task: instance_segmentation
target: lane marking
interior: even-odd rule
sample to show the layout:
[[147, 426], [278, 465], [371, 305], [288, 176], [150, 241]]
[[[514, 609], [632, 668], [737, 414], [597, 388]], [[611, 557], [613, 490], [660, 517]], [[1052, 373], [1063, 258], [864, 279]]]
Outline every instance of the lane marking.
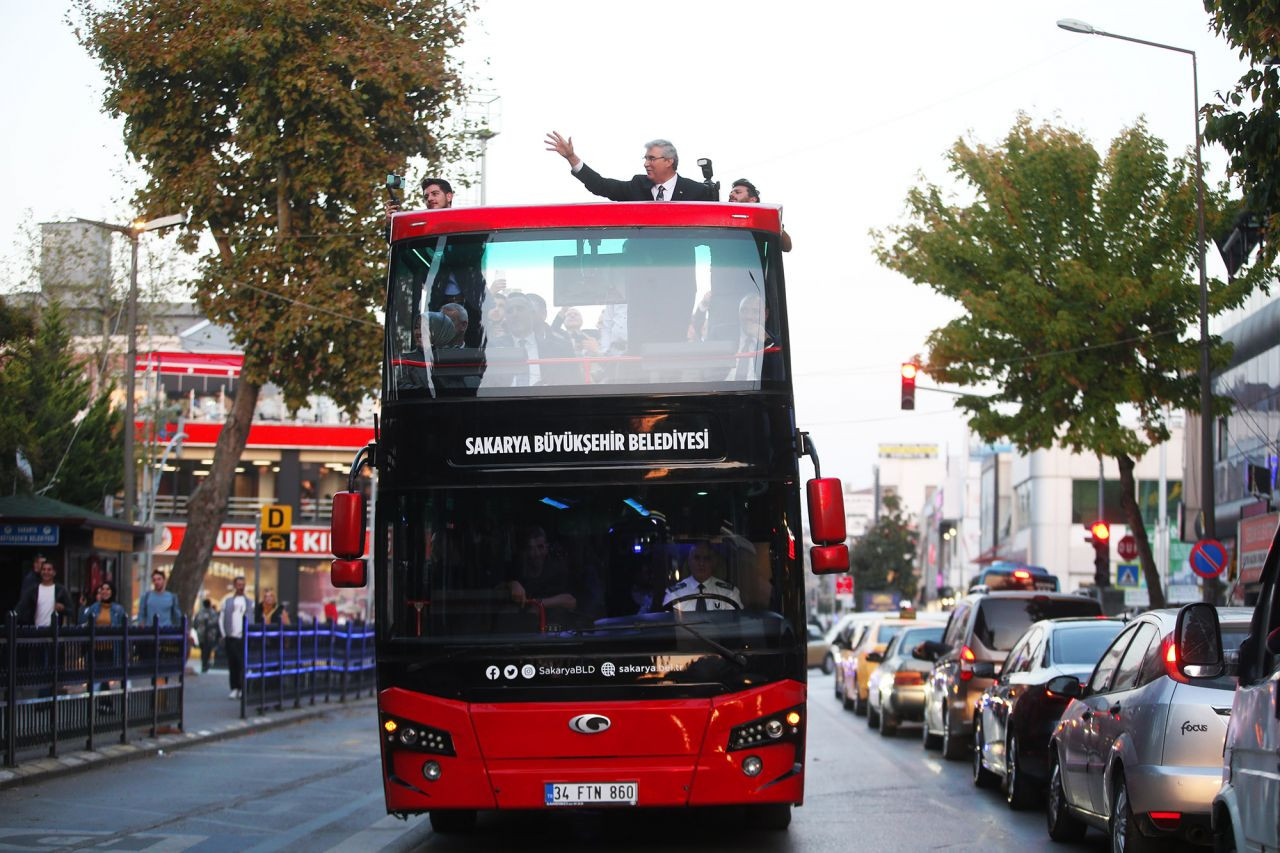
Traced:
[[358, 832], [337, 845], [328, 849], [325, 853], [366, 853], [370, 851], [381, 850], [401, 837], [421, 828], [421, 822], [404, 821], [392, 815], [387, 815], [365, 829]]
[[244, 853], [267, 853], [284, 849], [318, 830], [342, 819], [351, 814], [385, 798], [382, 790], [377, 790], [338, 809], [327, 812], [311, 820], [298, 825], [287, 832], [276, 835], [248, 849]]

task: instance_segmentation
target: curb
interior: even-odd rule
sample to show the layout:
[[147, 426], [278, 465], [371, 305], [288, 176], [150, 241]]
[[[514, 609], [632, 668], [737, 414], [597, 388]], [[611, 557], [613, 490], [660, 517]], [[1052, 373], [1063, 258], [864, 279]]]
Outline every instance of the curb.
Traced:
[[93, 769], [161, 755], [167, 750], [173, 750], [250, 735], [326, 716], [334, 712], [376, 706], [376, 697], [371, 696], [344, 703], [333, 703], [282, 712], [276, 715], [254, 716], [198, 731], [139, 738], [127, 744], [117, 743], [94, 750], [83, 750], [67, 753], [55, 758], [45, 758], [24, 762], [13, 768], [0, 768], [0, 790], [43, 781]]

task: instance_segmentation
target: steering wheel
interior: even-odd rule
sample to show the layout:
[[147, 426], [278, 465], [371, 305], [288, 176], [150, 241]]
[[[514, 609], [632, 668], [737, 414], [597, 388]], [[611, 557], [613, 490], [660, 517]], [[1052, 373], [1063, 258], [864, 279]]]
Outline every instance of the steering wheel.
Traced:
[[686, 601], [702, 599], [708, 599], [721, 601], [730, 605], [732, 609], [737, 610], [741, 609], [741, 605], [731, 597], [715, 593], [705, 591], [700, 593], [694, 593], [677, 597], [666, 602], [662, 606], [664, 610], [674, 610], [675, 606]]

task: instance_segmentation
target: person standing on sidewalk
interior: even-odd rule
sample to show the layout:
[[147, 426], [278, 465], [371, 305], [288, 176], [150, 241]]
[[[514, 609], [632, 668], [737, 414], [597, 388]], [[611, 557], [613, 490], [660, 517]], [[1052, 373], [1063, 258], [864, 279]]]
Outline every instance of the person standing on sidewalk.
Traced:
[[252, 604], [244, 593], [246, 582], [244, 576], [239, 576], [234, 579], [234, 592], [223, 599], [220, 620], [221, 629], [226, 642], [230, 687], [229, 699], [240, 698], [243, 688], [244, 630], [246, 616], [252, 612]]
[[63, 624], [68, 618], [75, 622], [74, 604], [64, 585], [55, 582], [56, 570], [51, 562], [43, 560], [40, 565], [40, 583], [29, 587], [16, 606], [18, 624], [33, 625], [39, 627], [49, 627], [55, 617]]
[[219, 616], [218, 612], [213, 606], [210, 598], [204, 598], [201, 609], [194, 619], [193, 623], [201, 653], [201, 672], [205, 674], [209, 671], [216, 647], [220, 639]]
[[162, 571], [157, 570], [152, 573], [152, 589], [142, 594], [139, 600], [137, 619], [137, 624], [144, 627], [151, 627], [154, 621], [158, 621], [159, 627], [181, 627], [182, 617], [177, 598], [173, 593], [166, 591], [166, 576]]

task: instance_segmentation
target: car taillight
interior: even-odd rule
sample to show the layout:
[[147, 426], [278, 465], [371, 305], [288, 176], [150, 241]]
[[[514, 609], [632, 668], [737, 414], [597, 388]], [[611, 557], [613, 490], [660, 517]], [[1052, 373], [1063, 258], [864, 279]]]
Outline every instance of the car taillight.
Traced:
[[972, 664], [976, 659], [976, 655], [969, 646], [965, 645], [961, 647], [960, 656], [960, 677], [962, 681], [967, 681], [973, 678], [973, 671]]
[[922, 685], [924, 681], [922, 673], [913, 671], [902, 671], [894, 674], [894, 686], [907, 686]]
[[1024, 570], [1015, 570], [1013, 573], [1013, 577], [1019, 580], [1029, 580], [1031, 576], [1029, 571]]
[[1162, 647], [1163, 657], [1165, 664], [1166, 675], [1170, 678], [1177, 682], [1185, 684], [1190, 682], [1178, 671], [1178, 656], [1177, 647], [1172, 634], [1165, 637]]
[[1166, 830], [1174, 830], [1178, 828], [1181, 817], [1181, 812], [1172, 812], [1154, 811], [1149, 813], [1149, 817], [1157, 829]]

